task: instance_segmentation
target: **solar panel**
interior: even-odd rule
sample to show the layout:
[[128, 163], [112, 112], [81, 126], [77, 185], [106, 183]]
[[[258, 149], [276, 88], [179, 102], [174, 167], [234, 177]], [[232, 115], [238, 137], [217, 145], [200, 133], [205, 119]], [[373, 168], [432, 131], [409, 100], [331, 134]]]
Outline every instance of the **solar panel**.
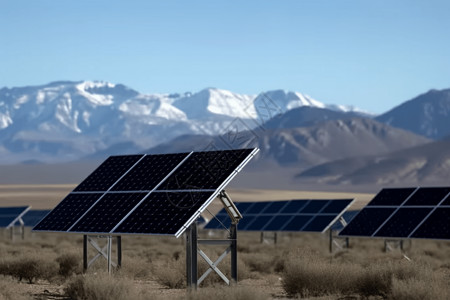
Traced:
[[389, 238], [416, 238], [439, 239], [450, 239], [450, 204], [449, 200], [450, 196], [450, 187], [422, 187], [420, 188], [408, 188], [384, 189], [365, 207], [360, 211], [339, 234], [341, 236], [355, 236]]
[[[244, 231], [301, 231], [322, 232], [328, 229], [344, 212], [352, 203], [353, 199], [335, 199], [331, 200], [298, 200], [284, 201], [262, 202], [237, 202], [236, 206], [243, 216], [238, 225], [239, 230]], [[217, 219], [213, 219], [203, 228], [208, 229], [221, 229], [224, 225], [228, 227], [231, 222], [224, 208], [216, 216]]]
[[[345, 211], [342, 217], [347, 224], [359, 213], [359, 210], [348, 210], [350, 211]], [[337, 231], [341, 231], [344, 227], [344, 225], [340, 222], [335, 222], [331, 227], [332, 230]]]
[[50, 213], [51, 210], [36, 210], [30, 209], [26, 214], [22, 216], [22, 219], [25, 225], [25, 226], [32, 227], [39, 223], [46, 215]]
[[166, 180], [158, 187], [158, 190], [186, 190], [199, 189], [201, 190], [216, 189], [222, 184], [233, 171], [237, 169], [240, 163], [252, 153], [253, 149], [243, 149], [241, 150], [218, 151], [200, 152], [194, 153]]
[[112, 156], [107, 159], [32, 229], [38, 231], [56, 231], [80, 233], [113, 234], [174, 234], [178, 237], [195, 221], [199, 218], [201, 213], [232, 179], [259, 150], [255, 149], [149, 155], [136, 155]]
[[19, 207], [1, 207], [0, 210], [0, 227], [8, 228], [15, 225], [14, 224], [31, 208], [28, 206], [23, 206]]

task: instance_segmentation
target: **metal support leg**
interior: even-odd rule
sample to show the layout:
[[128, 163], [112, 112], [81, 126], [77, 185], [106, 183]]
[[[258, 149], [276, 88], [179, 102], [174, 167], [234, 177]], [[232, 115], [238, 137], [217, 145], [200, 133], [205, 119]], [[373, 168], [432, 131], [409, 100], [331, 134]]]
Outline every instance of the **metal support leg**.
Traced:
[[108, 274], [111, 274], [111, 266], [112, 260], [111, 262], [112, 246], [112, 236], [107, 236], [107, 258], [108, 270]]
[[189, 228], [187, 232], [186, 239], [186, 261], [187, 283], [187, 287], [190, 289], [197, 289], [198, 274], [197, 253], [197, 224], [194, 222]]
[[231, 278], [236, 284], [238, 279], [237, 256], [237, 224], [232, 224], [230, 228], [230, 233], [231, 245], [230, 243], [231, 251]]
[[260, 236], [260, 243], [262, 244], [264, 241], [264, 233], [265, 232], [261, 231]]
[[83, 235], [83, 271], [86, 272], [88, 267], [88, 255], [87, 250], [88, 246], [87, 243], [88, 239], [87, 235]]
[[10, 229], [10, 235], [11, 241], [14, 241], [14, 226], [11, 226]]
[[121, 236], [117, 236], [117, 241], [116, 239], [117, 247], [117, 267], [120, 268], [121, 268], [122, 256], [121, 238]]
[[20, 225], [21, 231], [21, 237], [23, 241], [25, 238], [25, 231], [24, 224], [22, 224]]
[[331, 227], [329, 230], [329, 250], [330, 254], [333, 253], [333, 233]]

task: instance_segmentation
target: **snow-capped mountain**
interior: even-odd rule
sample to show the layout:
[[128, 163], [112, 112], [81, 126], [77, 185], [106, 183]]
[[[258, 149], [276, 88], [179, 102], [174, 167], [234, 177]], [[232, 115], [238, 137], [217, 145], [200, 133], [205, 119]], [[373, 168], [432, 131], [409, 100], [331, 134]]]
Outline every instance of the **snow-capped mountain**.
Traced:
[[129, 150], [136, 152], [170, 140], [183, 134], [203, 134], [212, 135], [223, 134], [234, 120], [239, 119], [239, 126], [247, 129], [259, 125], [277, 115], [292, 109], [304, 106], [329, 109], [345, 112], [348, 108], [337, 105], [326, 105], [308, 96], [299, 93], [280, 90], [264, 92], [258, 95], [244, 95], [213, 88], [203, 90], [197, 93], [171, 94], [143, 94], [121, 84], [95, 81], [83, 81], [77, 82], [62, 81], [40, 86], [5, 88], [0, 89], [0, 163], [9, 163], [23, 160], [60, 161], [75, 159], [98, 152], [120, 143], [134, 146]]

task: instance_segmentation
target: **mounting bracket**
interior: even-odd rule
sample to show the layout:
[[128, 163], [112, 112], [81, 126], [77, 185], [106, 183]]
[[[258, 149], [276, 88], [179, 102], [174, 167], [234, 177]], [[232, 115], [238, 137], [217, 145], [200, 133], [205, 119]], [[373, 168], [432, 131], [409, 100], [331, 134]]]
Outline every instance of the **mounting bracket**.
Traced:
[[[116, 236], [117, 252], [117, 264], [112, 259], [112, 236], [93, 236], [83, 235], [83, 267], [84, 273], [98, 258], [103, 257], [107, 260], [108, 272], [111, 275], [112, 267], [119, 268], [121, 267], [122, 254], [121, 251], [121, 236]], [[88, 243], [98, 252], [92, 259], [88, 261]], [[99, 244], [98, 241], [102, 239], [106, 239], [106, 243], [102, 248]]]

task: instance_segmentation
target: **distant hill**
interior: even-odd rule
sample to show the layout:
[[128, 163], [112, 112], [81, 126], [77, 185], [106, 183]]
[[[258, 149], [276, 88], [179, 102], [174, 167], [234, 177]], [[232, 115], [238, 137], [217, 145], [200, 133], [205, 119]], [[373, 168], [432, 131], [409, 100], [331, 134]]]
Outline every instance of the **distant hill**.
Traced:
[[[371, 119], [361, 118], [349, 118], [351, 119], [330, 121], [307, 127], [280, 129], [271, 129], [242, 132], [239, 137], [243, 146], [256, 146], [262, 149], [258, 157], [258, 162], [274, 162], [281, 166], [295, 167], [299, 169], [306, 168], [329, 161], [360, 155], [369, 155], [385, 153], [426, 143], [428, 139], [403, 130], [394, 128]], [[200, 136], [181, 136], [168, 143], [162, 144], [145, 152], [151, 153], [162, 153], [209, 149], [224, 149], [228, 148], [226, 141], [227, 134], [218, 137]]]
[[444, 137], [450, 135], [450, 89], [443, 90], [431, 90], [411, 100], [407, 101], [387, 112], [377, 117], [376, 120], [392, 126], [400, 128], [434, 139], [439, 139]]
[[413, 184], [418, 185], [422, 184], [433, 185], [448, 185], [448, 178], [450, 178], [450, 151], [446, 150], [450, 148], [450, 138], [382, 155], [362, 156], [349, 158], [326, 163], [311, 168], [302, 172], [296, 176], [299, 179], [313, 179], [317, 182], [332, 184], [365, 184], [390, 185]]

